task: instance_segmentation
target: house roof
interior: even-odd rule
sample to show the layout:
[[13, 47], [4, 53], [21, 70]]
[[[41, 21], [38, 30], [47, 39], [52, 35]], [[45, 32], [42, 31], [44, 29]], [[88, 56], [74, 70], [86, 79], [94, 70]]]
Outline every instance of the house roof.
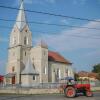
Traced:
[[88, 77], [88, 72], [83, 71], [79, 71], [81, 72], [78, 72], [79, 77]]
[[92, 79], [92, 77], [96, 78], [97, 77], [97, 73], [89, 72], [82, 71], [78, 73], [79, 77], [91, 77]]
[[51, 51], [49, 51], [48, 54], [48, 59], [49, 61], [53, 61], [62, 63], [69, 64], [73, 64], [71, 62], [67, 60], [57, 52]]
[[24, 70], [23, 70], [21, 74], [24, 75], [38, 75], [38, 72], [34, 69], [31, 61], [30, 56], [29, 56]]

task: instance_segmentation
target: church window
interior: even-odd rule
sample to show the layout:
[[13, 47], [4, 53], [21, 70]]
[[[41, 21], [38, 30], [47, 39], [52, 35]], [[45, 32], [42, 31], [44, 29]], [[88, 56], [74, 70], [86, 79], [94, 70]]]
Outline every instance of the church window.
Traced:
[[45, 52], [44, 50], [44, 57], [46, 53]]
[[24, 31], [27, 32], [27, 29]]
[[57, 78], [60, 79], [61, 77], [61, 71], [58, 67], [57, 72]]
[[33, 75], [33, 80], [35, 80], [35, 75]]
[[68, 69], [66, 68], [65, 72], [66, 70], [66, 73], [68, 73]]
[[47, 69], [45, 65], [45, 69], [43, 70], [45, 70], [45, 74], [47, 74]]
[[12, 72], [14, 72], [15, 71], [15, 67], [12, 67]]
[[27, 45], [28, 45], [28, 38], [26, 37], [24, 37], [24, 44]]
[[33, 63], [33, 67], [35, 70], [35, 65]]
[[25, 51], [25, 55], [26, 57], [26, 53]]
[[26, 46], [26, 37], [24, 37], [24, 43]]
[[59, 80], [61, 77], [61, 70], [59, 68]]
[[28, 42], [29, 42], [27, 37], [27, 44], [28, 46]]
[[59, 67], [57, 70], [57, 78], [59, 78]]
[[13, 44], [16, 44], [16, 37], [13, 37]]
[[68, 68], [65, 69], [66, 76], [68, 76]]
[[52, 71], [55, 72], [55, 69]]

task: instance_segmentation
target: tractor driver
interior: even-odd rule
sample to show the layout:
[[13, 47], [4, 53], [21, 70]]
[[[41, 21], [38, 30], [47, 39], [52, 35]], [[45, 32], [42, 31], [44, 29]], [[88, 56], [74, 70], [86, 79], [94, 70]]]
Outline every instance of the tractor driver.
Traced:
[[67, 83], [67, 85], [73, 85], [74, 84], [73, 80], [69, 79]]

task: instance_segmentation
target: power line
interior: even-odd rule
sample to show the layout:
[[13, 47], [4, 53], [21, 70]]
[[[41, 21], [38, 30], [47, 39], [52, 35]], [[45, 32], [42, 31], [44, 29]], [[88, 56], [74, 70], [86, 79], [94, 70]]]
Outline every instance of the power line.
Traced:
[[[61, 17], [73, 19], [82, 20], [91, 21], [95, 22], [99, 22], [100, 24], [100, 21], [93, 19], [83, 18], [71, 16], [64, 15], [60, 14], [56, 14], [47, 12], [38, 11], [25, 9], [24, 11], [36, 13], [48, 15], [53, 16]], [[23, 9], [15, 8], [16, 7], [3, 6], [1, 5], [0, 7], [2, 8], [13, 9], [17, 10], [21, 10]]]
[[[92, 36], [94, 37], [91, 36], [87, 36], [77, 35], [69, 34], [66, 36], [69, 36], [75, 38], [73, 37], [77, 38], [75, 37], [82, 38], [95, 39], [100, 39], [100, 38], [97, 38], [100, 36], [96, 37]], [[33, 31], [34, 34], [34, 32], [41, 33], [51, 33], [49, 32], [43, 31], [45, 32], [41, 31], [35, 31], [37, 30]], [[0, 27], [7, 29], [11, 29], [13, 27], [1, 26]], [[55, 34], [56, 32], [55, 33], [53, 32], [52, 34]], [[78, 33], [73, 33], [76, 34], [80, 34]]]
[[[85, 27], [79, 26], [70, 25], [58, 24], [53, 23], [49, 24], [51, 23], [46, 23], [33, 21], [30, 21], [26, 23], [31, 23], [43, 25], [55, 26], [64, 27], [68, 27], [81, 28], [92, 29], [96, 30], [100, 30], [100, 29], [96, 28]], [[0, 19], [0, 20], [5, 21], [14, 22], [12, 21], [16, 22], [14, 21], [16, 20], [6, 19]], [[25, 22], [23, 21], [16, 21], [17, 22]]]

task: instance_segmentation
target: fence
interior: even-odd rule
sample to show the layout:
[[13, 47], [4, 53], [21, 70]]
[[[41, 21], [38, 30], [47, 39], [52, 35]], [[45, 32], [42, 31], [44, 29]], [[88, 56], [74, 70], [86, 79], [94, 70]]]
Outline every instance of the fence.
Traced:
[[[32, 86], [24, 86], [17, 84], [19, 85], [15, 84], [17, 85], [13, 85], [9, 84], [9, 85], [0, 84], [0, 88], [27, 88], [40, 89], [44, 89], [42, 88], [47, 89], [55, 89], [60, 87], [66, 85], [66, 83], [35, 83], [37, 84], [32, 84]], [[91, 87], [100, 87], [100, 81], [96, 81], [98, 82], [90, 82]], [[86, 84], [88, 82], [75, 82], [81, 84]]]

